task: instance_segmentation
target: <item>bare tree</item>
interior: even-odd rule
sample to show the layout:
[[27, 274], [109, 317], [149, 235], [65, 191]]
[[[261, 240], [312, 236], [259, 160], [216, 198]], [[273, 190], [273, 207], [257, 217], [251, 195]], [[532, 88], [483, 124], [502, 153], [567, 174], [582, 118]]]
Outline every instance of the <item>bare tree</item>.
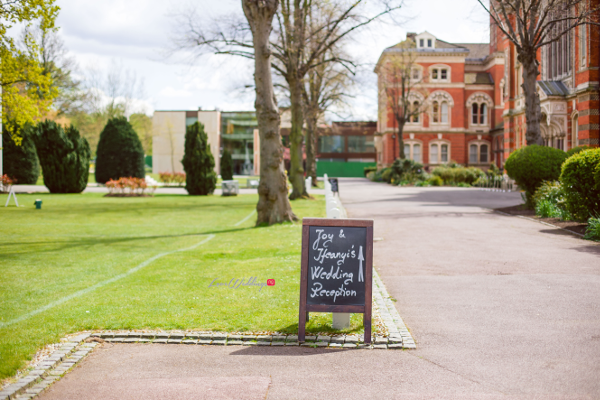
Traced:
[[257, 205], [257, 225], [269, 225], [286, 221], [298, 220], [292, 211], [287, 195], [288, 189], [283, 162], [283, 147], [281, 143], [280, 128], [280, 117], [275, 98], [271, 70], [271, 58], [270, 37], [272, 29], [272, 23], [279, 4], [279, 0], [242, 0], [243, 10], [252, 34], [252, 39], [255, 67], [255, 84], [256, 98], [255, 102], [260, 138], [260, 166], [259, 201]]
[[403, 136], [403, 132], [405, 124], [412, 121], [417, 122], [420, 115], [424, 112], [428, 105], [426, 101], [427, 93], [421, 86], [424, 79], [422, 72], [417, 67], [415, 62], [417, 55], [415, 43], [412, 39], [408, 39], [391, 49], [392, 51], [380, 62], [383, 63], [375, 68], [380, 80], [379, 84], [380, 90], [379, 97], [382, 99], [380, 113], [392, 112], [396, 124], [400, 159], [405, 159]]
[[[350, 68], [356, 67], [351, 61], [333, 57], [323, 59], [323, 55], [352, 33], [374, 21], [400, 8], [401, 0], [378, 0], [369, 4], [378, 4], [377, 11], [371, 12], [366, 6], [367, 0], [340, 0], [333, 2], [322, 0], [283, 0], [280, 10], [276, 9], [275, 28], [269, 38], [273, 50], [272, 66], [286, 80], [290, 93], [290, 102], [292, 125], [290, 135], [290, 149], [291, 165], [289, 178], [292, 185], [291, 199], [307, 197], [302, 160], [303, 131], [302, 82], [308, 72], [322, 63], [344, 63]], [[174, 42], [175, 50], [192, 50], [192, 58], [206, 50], [219, 54], [228, 54], [251, 58], [256, 57], [249, 39], [247, 25], [234, 16], [218, 19], [208, 28], [195, 13], [188, 11], [178, 17], [176, 38]], [[318, 27], [308, 27], [307, 21], [310, 11], [327, 5], [329, 11]], [[312, 47], [307, 45], [312, 42]]]
[[591, 6], [591, 0], [490, 0], [489, 7], [484, 4], [483, 0], [477, 0], [490, 15], [495, 24], [515, 47], [517, 54], [517, 60], [523, 65], [523, 82], [522, 86], [525, 97], [526, 118], [527, 132], [526, 130], [527, 144], [541, 144], [540, 123], [541, 114], [539, 96], [536, 89], [536, 83], [539, 73], [539, 63], [536, 57], [538, 50], [542, 47], [558, 40], [577, 26], [590, 23], [598, 24], [599, 6]]
[[[306, 165], [307, 169], [306, 174], [311, 177], [313, 186], [317, 187], [316, 157], [319, 132], [318, 127], [318, 123], [324, 116], [325, 112], [329, 110], [334, 106], [345, 106], [347, 98], [351, 97], [349, 88], [354, 82], [355, 75], [349, 70], [339, 64], [331, 63], [322, 63], [308, 72], [304, 80], [303, 88], [303, 101], [304, 117], [306, 124]], [[323, 56], [328, 58], [328, 52]]]

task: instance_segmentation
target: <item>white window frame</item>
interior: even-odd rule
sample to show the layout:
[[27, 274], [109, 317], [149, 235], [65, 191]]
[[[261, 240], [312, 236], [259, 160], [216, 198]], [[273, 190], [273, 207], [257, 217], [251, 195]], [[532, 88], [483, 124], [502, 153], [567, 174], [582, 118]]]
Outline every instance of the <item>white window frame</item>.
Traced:
[[[429, 154], [428, 152], [429, 158], [429, 164], [435, 165], [439, 165], [446, 164], [451, 160], [451, 141], [444, 139], [437, 139], [429, 142], [428, 146]], [[447, 145], [448, 149], [447, 160], [442, 162], [442, 152], [441, 145]], [[432, 147], [437, 145], [437, 160], [432, 160]]]
[[[430, 82], [443, 83], [450, 83], [451, 81], [451, 68], [449, 65], [443, 64], [436, 64], [429, 67], [429, 72]], [[442, 70], [446, 70], [447, 75], [445, 79], [442, 79]], [[437, 78], [433, 78], [433, 71], [437, 69]]]
[[[484, 140], [473, 140], [467, 143], [467, 147], [468, 165], [486, 165], [492, 163], [491, 156], [491, 142]], [[477, 145], [477, 161], [472, 163], [471, 159], [471, 146]], [[481, 145], [487, 145], [487, 161], [483, 162], [481, 160]]]
[[576, 147], [579, 146], [579, 128], [578, 121], [579, 117], [578, 113], [575, 113], [572, 117], [571, 121], [572, 123], [571, 127], [572, 137], [572, 147]]
[[423, 162], [423, 143], [421, 140], [413, 139], [408, 139], [403, 141], [405, 146], [409, 146], [409, 154], [405, 154], [406, 157], [412, 160], [414, 160], [414, 146], [416, 145], [420, 146], [421, 152], [420, 156], [420, 160], [416, 161], [422, 164]]
[[[474, 127], [478, 128], [485, 127], [489, 127], [492, 114], [491, 113], [493, 109], [494, 104], [492, 98], [486, 93], [480, 92], [476, 92], [469, 96], [467, 100], [466, 105], [469, 114], [468, 123], [470, 127]], [[486, 112], [484, 116], [484, 124], [480, 123], [481, 107], [482, 104], [485, 104], [486, 108]], [[477, 123], [473, 123], [473, 104], [477, 104]]]
[[586, 67], [587, 51], [587, 26], [584, 24], [579, 26], [579, 69], [581, 70]]
[[[452, 110], [454, 106], [454, 101], [452, 97], [448, 92], [442, 90], [438, 90], [431, 93], [427, 100], [430, 106], [429, 107], [429, 112], [428, 110], [430, 125], [438, 127], [441, 126], [451, 126], [452, 118]], [[447, 122], [442, 122], [442, 110], [444, 101], [445, 103], [446, 101], [448, 109]], [[434, 122], [434, 113], [433, 106], [436, 101], [438, 102], [438, 122]]]

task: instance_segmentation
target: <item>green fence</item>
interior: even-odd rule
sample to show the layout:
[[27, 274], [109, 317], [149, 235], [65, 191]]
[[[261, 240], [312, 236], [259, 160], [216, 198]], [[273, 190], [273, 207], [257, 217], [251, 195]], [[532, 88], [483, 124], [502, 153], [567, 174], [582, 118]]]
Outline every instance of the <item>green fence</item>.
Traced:
[[145, 165], [151, 168], [152, 168], [152, 156], [145, 156]]
[[330, 177], [364, 177], [364, 167], [376, 166], [376, 162], [349, 162], [327, 161], [317, 161], [317, 176], [322, 178], [325, 173]]

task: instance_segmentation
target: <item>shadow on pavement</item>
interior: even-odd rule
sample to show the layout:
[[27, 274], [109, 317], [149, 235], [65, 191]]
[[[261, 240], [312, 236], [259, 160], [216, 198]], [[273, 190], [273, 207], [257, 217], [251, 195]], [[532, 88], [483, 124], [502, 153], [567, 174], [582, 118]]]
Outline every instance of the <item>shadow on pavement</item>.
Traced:
[[244, 347], [229, 354], [231, 355], [240, 356], [283, 356], [287, 357], [292, 356], [311, 356], [332, 353], [339, 353], [345, 351], [357, 351], [357, 349], [345, 349], [315, 348], [299, 346], [289, 347], [291, 346], [279, 346], [275, 347], [267, 346], [252, 346], [248, 347]]

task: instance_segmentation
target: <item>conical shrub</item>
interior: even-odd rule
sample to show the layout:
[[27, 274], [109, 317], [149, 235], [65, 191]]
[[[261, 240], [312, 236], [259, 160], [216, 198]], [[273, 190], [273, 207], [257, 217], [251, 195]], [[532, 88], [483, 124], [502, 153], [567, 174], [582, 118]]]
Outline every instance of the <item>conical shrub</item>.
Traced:
[[185, 143], [185, 150], [182, 162], [186, 175], [186, 189], [190, 195], [205, 195], [213, 193], [216, 186], [217, 176], [214, 170], [215, 162], [208, 143], [208, 138], [204, 130], [204, 126], [197, 122], [186, 128]]
[[11, 179], [15, 180], [17, 184], [35, 184], [40, 174], [40, 168], [33, 138], [34, 131], [33, 126], [29, 125], [19, 129], [19, 136], [22, 137], [21, 145], [18, 147], [12, 137], [11, 132], [6, 129], [6, 125], [4, 125], [2, 138], [3, 156], [3, 173], [7, 174]]
[[71, 125], [65, 130], [55, 122], [46, 120], [37, 125], [34, 140], [43, 175], [45, 186], [53, 193], [81, 193], [86, 187], [88, 182], [90, 159], [91, 154], [89, 145], [86, 139], [80, 136], [79, 132]]
[[233, 180], [233, 162], [231, 154], [228, 150], [225, 149], [222, 154], [220, 168], [222, 180]]
[[125, 117], [116, 117], [108, 120], [107, 124], [101, 133], [98, 144], [95, 171], [96, 182], [103, 184], [112, 179], [117, 180], [122, 177], [130, 177], [145, 178], [144, 153], [142, 145], [137, 134]]

